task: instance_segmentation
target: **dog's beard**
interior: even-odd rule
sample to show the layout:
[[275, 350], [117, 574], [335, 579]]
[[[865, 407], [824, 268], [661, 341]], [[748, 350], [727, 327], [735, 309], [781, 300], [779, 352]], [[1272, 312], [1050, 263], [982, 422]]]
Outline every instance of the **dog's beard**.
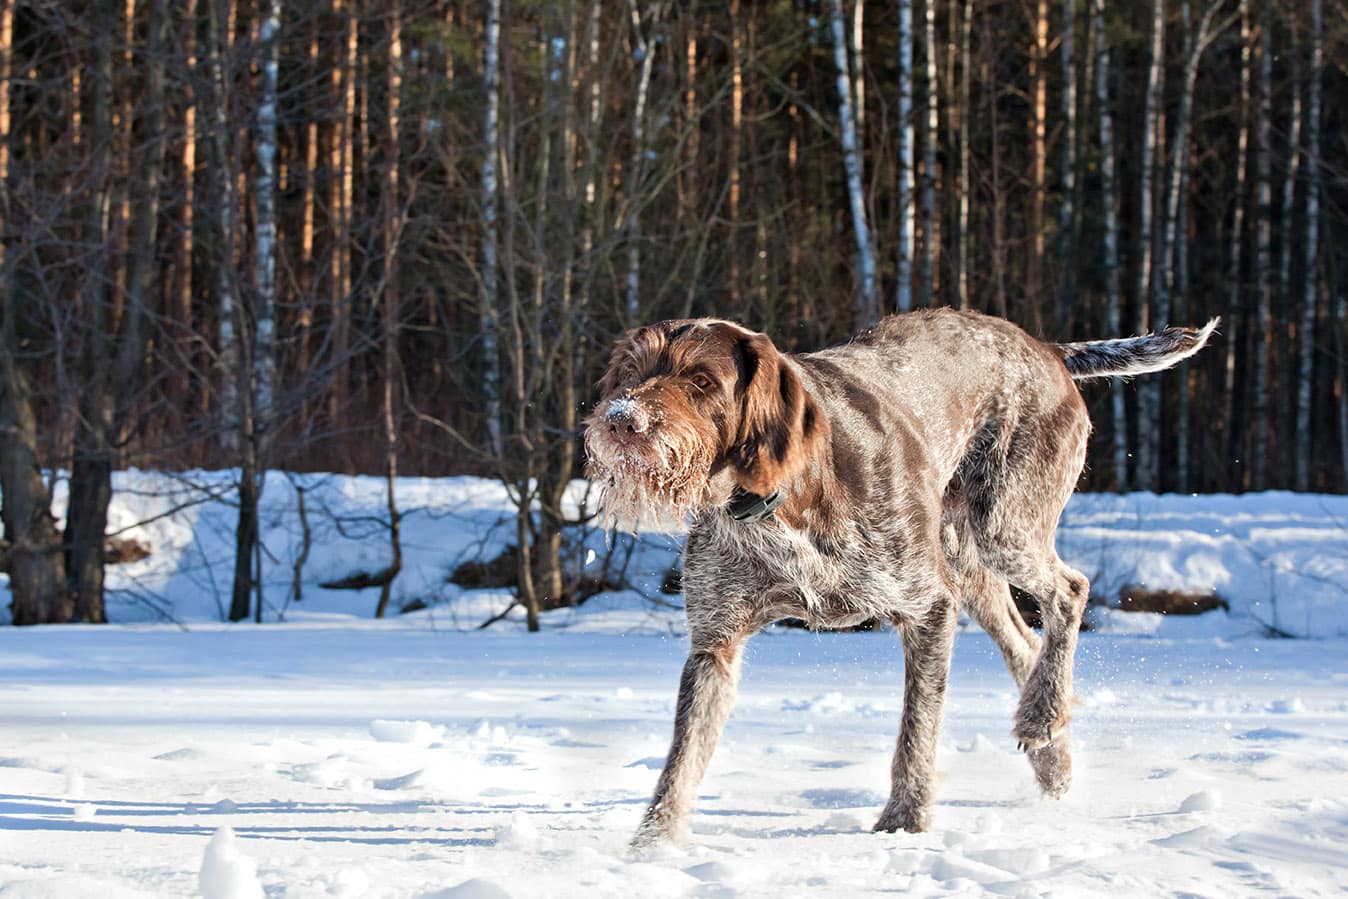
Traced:
[[676, 426], [666, 421], [655, 425], [639, 446], [626, 446], [611, 437], [603, 424], [595, 423], [586, 431], [587, 475], [600, 489], [600, 506], [609, 525], [636, 530], [645, 527], [672, 529], [681, 525], [688, 515], [710, 504], [709, 477], [713, 456], [710, 442], [692, 428]]

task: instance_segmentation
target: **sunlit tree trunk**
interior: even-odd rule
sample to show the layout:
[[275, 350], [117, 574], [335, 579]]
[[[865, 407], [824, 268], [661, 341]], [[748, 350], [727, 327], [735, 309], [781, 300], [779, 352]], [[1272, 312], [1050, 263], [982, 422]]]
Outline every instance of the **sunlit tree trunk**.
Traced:
[[343, 30], [337, 63], [333, 67], [334, 101], [339, 104], [338, 119], [334, 126], [331, 158], [333, 195], [331, 203], [332, 236], [330, 266], [330, 339], [333, 379], [329, 397], [329, 418], [336, 423], [348, 412], [352, 347], [352, 261], [354, 214], [354, 151], [356, 140], [356, 89], [359, 41], [358, 18], [360, 0], [334, 0], [334, 11]]
[[[314, 318], [314, 293], [317, 288], [315, 273], [315, 232], [317, 197], [316, 181], [319, 159], [319, 115], [311, 111], [305, 126], [305, 146], [304, 169], [300, 174], [302, 186], [301, 195], [300, 259], [298, 277], [299, 300], [296, 315], [296, 369], [301, 373], [309, 371]], [[312, 25], [308, 54], [310, 76], [317, 83], [321, 69], [320, 52], [320, 28], [316, 20]], [[305, 418], [305, 398], [301, 398], [300, 418]]]
[[[1297, 394], [1295, 484], [1297, 490], [1306, 491], [1312, 488], [1311, 463], [1312, 440], [1311, 421], [1319, 266], [1318, 261], [1319, 199], [1321, 188], [1321, 113], [1323, 66], [1322, 0], [1310, 0], [1311, 38], [1311, 65], [1309, 74], [1306, 173], [1306, 217], [1303, 247], [1303, 269], [1304, 287], [1302, 320], [1298, 335], [1301, 350]], [[1348, 475], [1348, 446], [1346, 446], [1344, 472]]]
[[182, 14], [184, 22], [179, 39], [182, 43], [186, 71], [182, 91], [182, 137], [178, 159], [180, 190], [169, 307], [172, 320], [172, 334], [177, 345], [186, 348], [174, 359], [169, 372], [169, 393], [180, 400], [171, 414], [180, 419], [185, 416], [189, 387], [189, 373], [196, 357], [191, 348], [194, 342], [193, 291], [193, 233], [195, 204], [196, 150], [196, 122], [197, 106], [195, 92], [196, 62], [197, 0], [186, 0]]
[[857, 257], [857, 292], [855, 300], [855, 323], [858, 328], [872, 324], [877, 316], [875, 301], [875, 264], [863, 189], [862, 161], [857, 141], [857, 134], [848, 64], [848, 48], [841, 0], [831, 0], [831, 27], [834, 45], [834, 61], [837, 72], [840, 128]]

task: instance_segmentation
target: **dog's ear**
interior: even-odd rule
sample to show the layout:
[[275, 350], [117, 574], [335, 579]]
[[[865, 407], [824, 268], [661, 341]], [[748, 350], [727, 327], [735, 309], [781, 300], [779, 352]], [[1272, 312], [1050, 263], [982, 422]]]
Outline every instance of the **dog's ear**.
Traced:
[[736, 341], [734, 352], [738, 373], [736, 396], [740, 404], [740, 421], [726, 455], [739, 486], [752, 493], [767, 495], [785, 485], [807, 462], [821, 434], [823, 423], [819, 410], [788, 362], [765, 334], [750, 334]]

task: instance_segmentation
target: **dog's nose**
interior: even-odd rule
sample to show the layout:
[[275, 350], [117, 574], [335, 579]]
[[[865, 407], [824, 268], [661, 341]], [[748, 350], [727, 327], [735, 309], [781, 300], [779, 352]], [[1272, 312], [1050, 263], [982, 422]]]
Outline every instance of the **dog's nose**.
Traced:
[[645, 432], [649, 424], [649, 418], [644, 408], [631, 396], [624, 396], [611, 401], [604, 415], [604, 420], [607, 424], [611, 433], [624, 433], [633, 434]]

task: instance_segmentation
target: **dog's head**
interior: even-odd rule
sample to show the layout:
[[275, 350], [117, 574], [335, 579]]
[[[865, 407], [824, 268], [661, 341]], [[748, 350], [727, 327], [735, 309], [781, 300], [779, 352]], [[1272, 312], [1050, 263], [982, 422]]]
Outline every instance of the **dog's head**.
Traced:
[[803, 387], [791, 363], [766, 336], [722, 320], [700, 319], [669, 321], [632, 330], [618, 340], [599, 386], [602, 397], [586, 423], [587, 474], [603, 488], [603, 505], [610, 515], [623, 522], [681, 520], [687, 513], [727, 502], [734, 487], [765, 496], [789, 484], [806, 464], [825, 426], [817, 406]]

